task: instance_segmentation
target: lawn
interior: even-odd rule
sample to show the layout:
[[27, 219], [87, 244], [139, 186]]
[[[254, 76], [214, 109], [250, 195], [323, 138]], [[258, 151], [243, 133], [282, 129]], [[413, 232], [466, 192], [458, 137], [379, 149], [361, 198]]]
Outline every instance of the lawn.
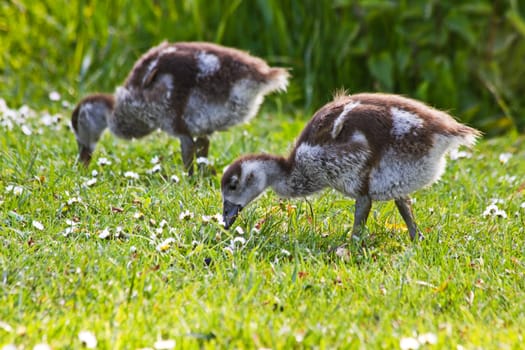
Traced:
[[413, 244], [393, 203], [375, 203], [363, 240], [351, 242], [345, 254], [336, 255], [329, 250], [344, 241], [352, 225], [354, 202], [330, 190], [306, 200], [280, 200], [270, 191], [246, 209], [230, 232], [224, 230], [216, 218], [221, 211], [220, 176], [224, 167], [239, 155], [252, 152], [286, 153], [309, 117], [299, 112], [295, 115], [284, 113], [271, 101], [252, 122], [213, 136], [209, 157], [218, 175], [185, 176], [177, 140], [160, 133], [129, 143], [105, 134], [88, 170], [76, 163], [76, 144], [69, 126], [71, 105], [57, 94], [50, 94], [49, 112], [23, 107], [15, 109], [0, 99], [0, 346], [11, 349], [79, 348], [83, 345], [103, 349], [132, 348], [210, 348], [364, 348], [518, 349], [523, 345], [525, 317], [525, 157], [524, 138], [513, 135], [481, 141], [474, 149], [453, 154], [442, 181], [415, 194], [415, 216], [427, 239]]

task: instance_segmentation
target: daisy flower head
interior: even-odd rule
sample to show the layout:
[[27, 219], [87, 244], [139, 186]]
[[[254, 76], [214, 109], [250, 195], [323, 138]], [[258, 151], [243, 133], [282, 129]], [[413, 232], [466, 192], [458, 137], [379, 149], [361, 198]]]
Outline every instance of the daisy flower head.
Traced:
[[15, 195], [15, 196], [19, 196], [23, 193], [24, 189], [22, 186], [14, 185], [8, 185], [7, 187], [6, 185], [5, 192], [7, 193], [11, 193]]
[[88, 331], [83, 331], [79, 332], [78, 337], [80, 341], [85, 347], [89, 349], [93, 349], [97, 347], [97, 340], [95, 336], [92, 332]]
[[175, 243], [175, 239], [173, 237], [169, 237], [157, 245], [156, 250], [159, 252], [164, 252], [170, 249], [171, 245], [174, 243]]
[[44, 230], [44, 225], [40, 222], [35, 220], [32, 222], [32, 226], [38, 230], [40, 231]]
[[199, 157], [196, 159], [196, 163], [199, 165], [201, 164], [206, 165], [210, 165], [211, 163], [209, 159], [205, 157]]
[[56, 102], [56, 101], [60, 101], [61, 97], [60, 93], [57, 92], [57, 91], [54, 91], [50, 92], [48, 96], [49, 98], [49, 100]]
[[499, 159], [500, 163], [505, 164], [513, 157], [512, 153], [506, 152], [507, 153], [502, 153], [499, 155]]
[[499, 208], [495, 202], [492, 203], [486, 207], [482, 215], [484, 217], [494, 217], [507, 218], [507, 215], [505, 211]]
[[101, 166], [111, 165], [112, 164], [111, 161], [104, 157], [102, 157], [98, 159], [97, 162], [98, 165]]
[[139, 174], [135, 172], [131, 171], [127, 171], [124, 173], [124, 177], [127, 178], [135, 180], [138, 180], [139, 178]]
[[157, 350], [169, 350], [175, 348], [176, 342], [175, 344], [175, 340], [167, 339], [160, 339], [154, 343], [154, 349]]
[[152, 174], [160, 172], [162, 168], [160, 164], [155, 164], [152, 168], [147, 170], [147, 174]]
[[194, 218], [194, 213], [189, 211], [190, 210], [186, 210], [182, 212], [181, 212], [179, 216], [179, 220], [189, 220]]

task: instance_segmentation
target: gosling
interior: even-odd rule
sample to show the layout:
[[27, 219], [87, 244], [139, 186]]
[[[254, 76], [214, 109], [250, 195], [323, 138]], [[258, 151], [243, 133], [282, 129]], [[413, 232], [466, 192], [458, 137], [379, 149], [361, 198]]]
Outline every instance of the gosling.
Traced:
[[287, 158], [268, 154], [249, 155], [238, 158], [224, 172], [221, 182], [225, 228], [231, 227], [241, 210], [270, 186], [280, 197], [305, 197], [326, 188], [332, 188], [356, 200], [352, 235], [359, 236], [366, 223], [373, 201], [385, 201], [393, 199], [407, 226], [411, 240], [424, 238], [415, 222], [409, 194], [437, 181], [445, 170], [447, 152], [462, 145], [473, 146], [481, 133], [477, 130], [459, 123], [449, 115], [415, 100], [392, 94], [363, 93], [352, 95], [340, 95], [317, 111], [301, 133], [291, 153]]
[[164, 42], [145, 53], [135, 64], [122, 86], [116, 88], [115, 94], [93, 94], [82, 99], [72, 113], [72, 124], [79, 150], [79, 159], [87, 166], [90, 162], [97, 143], [106, 128], [118, 137], [126, 139], [141, 138], [158, 129], [180, 139], [182, 158], [186, 170], [192, 175], [195, 157], [207, 157], [209, 148], [209, 135], [216, 131], [221, 131], [240, 123], [246, 122], [255, 116], [265, 96], [273, 91], [286, 91], [289, 75], [287, 68], [270, 68], [265, 61], [240, 50], [202, 42], [190, 42], [170, 43]]

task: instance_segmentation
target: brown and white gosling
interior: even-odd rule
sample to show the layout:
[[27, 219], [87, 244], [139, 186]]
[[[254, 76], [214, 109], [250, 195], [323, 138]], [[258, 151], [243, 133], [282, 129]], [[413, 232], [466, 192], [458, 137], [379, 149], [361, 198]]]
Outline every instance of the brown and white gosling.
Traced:
[[191, 174], [195, 157], [207, 157], [209, 145], [208, 136], [215, 131], [224, 130], [254, 117], [263, 101], [264, 96], [274, 91], [286, 90], [289, 74], [285, 68], [270, 68], [265, 61], [242, 51], [205, 42], [190, 42], [170, 43], [164, 42], [145, 53], [135, 64], [123, 85], [117, 88], [115, 94], [93, 94], [81, 100], [72, 113], [72, 125], [79, 148], [79, 158], [84, 164], [88, 165], [100, 136], [107, 127], [115, 135], [124, 139], [141, 138], [158, 129], [162, 130], [180, 139], [183, 164]]
[[414, 220], [409, 194], [438, 180], [445, 170], [447, 152], [461, 145], [472, 146], [480, 135], [479, 131], [459, 123], [446, 113], [435, 109], [415, 100], [396, 95], [375, 93], [365, 93], [348, 96], [336, 96], [334, 100], [319, 109], [301, 133], [290, 155], [286, 158], [267, 154], [249, 155], [241, 157], [228, 166], [222, 178], [223, 215], [226, 228], [230, 228], [241, 210], [270, 186], [280, 197], [304, 197], [326, 188], [333, 188], [345, 195], [356, 199], [354, 220], [352, 233], [357, 236], [366, 223], [373, 201], [384, 201], [393, 199], [407, 226], [411, 239], [423, 237]]

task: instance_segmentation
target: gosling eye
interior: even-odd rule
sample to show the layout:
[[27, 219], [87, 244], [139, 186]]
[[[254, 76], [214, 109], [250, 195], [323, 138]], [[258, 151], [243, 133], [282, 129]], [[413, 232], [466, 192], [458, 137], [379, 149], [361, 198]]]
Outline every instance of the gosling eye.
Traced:
[[237, 176], [233, 176], [230, 181], [228, 185], [228, 189], [231, 191], [236, 191], [238, 187], [239, 181]]

